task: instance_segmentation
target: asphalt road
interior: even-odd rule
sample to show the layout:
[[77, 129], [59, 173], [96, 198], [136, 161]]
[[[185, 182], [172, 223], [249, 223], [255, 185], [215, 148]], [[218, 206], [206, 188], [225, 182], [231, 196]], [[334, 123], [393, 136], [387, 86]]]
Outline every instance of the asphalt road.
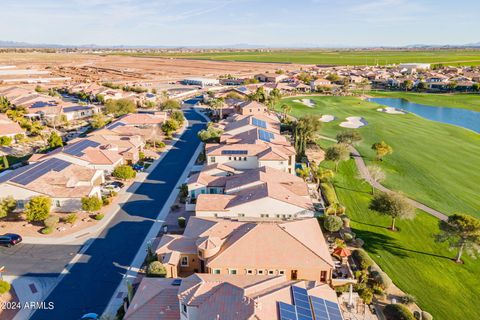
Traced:
[[[189, 126], [180, 139], [138, 188], [100, 235], [92, 243], [80, 259], [44, 301], [54, 303], [54, 310], [39, 310], [30, 318], [35, 320], [58, 319], [79, 319], [84, 313], [91, 312], [102, 314], [120, 282], [126, 270], [133, 260], [150, 228], [153, 224], [153, 221], [161, 210], [194, 153], [200, 142], [196, 133], [206, 126], [203, 118], [192, 110], [185, 110], [185, 115], [189, 122]], [[31, 268], [28, 276], [35, 276], [35, 268]]]

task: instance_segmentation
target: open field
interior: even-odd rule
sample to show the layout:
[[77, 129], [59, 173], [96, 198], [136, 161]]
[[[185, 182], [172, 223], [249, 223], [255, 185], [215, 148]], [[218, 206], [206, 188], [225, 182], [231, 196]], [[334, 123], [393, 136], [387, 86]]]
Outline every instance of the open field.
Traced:
[[367, 93], [369, 95], [375, 97], [398, 98], [402, 98], [410, 101], [414, 103], [437, 106], [441, 107], [460, 108], [472, 110], [480, 112], [480, 95], [476, 94], [438, 94], [418, 93], [394, 91], [395, 92], [385, 91], [372, 91]]
[[[336, 116], [336, 120], [322, 125], [321, 133], [330, 137], [335, 137], [336, 133], [344, 129], [338, 126], [346, 117], [353, 116], [364, 117], [368, 124], [359, 130], [364, 140], [359, 144], [358, 149], [368, 164], [374, 162], [374, 151], [369, 148], [373, 143], [383, 140], [393, 147], [394, 153], [386, 157], [380, 164], [387, 174], [387, 179], [382, 183], [391, 189], [401, 191], [407, 195], [427, 205], [449, 215], [455, 212], [463, 212], [480, 217], [480, 202], [478, 196], [480, 192], [478, 164], [480, 157], [480, 135], [458, 127], [426, 120], [413, 114], [397, 115], [392, 115], [376, 111], [378, 104], [371, 103], [352, 97], [331, 97], [313, 96], [283, 99], [277, 106], [278, 108], [285, 103], [292, 105], [292, 115], [296, 117], [307, 115], [314, 115], [319, 117], [323, 114], [328, 114]], [[304, 98], [312, 99], [317, 105], [313, 108], [292, 101]]]
[[295, 66], [264, 63], [219, 61], [199, 61], [153, 57], [136, 57], [117, 55], [80, 54], [76, 53], [37, 53], [0, 53], [0, 65], [15, 65], [20, 68], [47, 69], [54, 75], [71, 77], [75, 81], [111, 81], [136, 82], [141, 81], [154, 84], [169, 81], [177, 81], [187, 77], [217, 77], [221, 75], [230, 74], [242, 77], [250, 77], [259, 72], [273, 72], [280, 68], [291, 68]]
[[[480, 319], [480, 308], [476, 307], [478, 298], [480, 294], [480, 261], [471, 259], [468, 255], [463, 255], [464, 265], [455, 264], [451, 259], [456, 253], [449, 250], [446, 245], [434, 242], [434, 235], [439, 232], [437, 219], [419, 210], [416, 218], [411, 221], [401, 220], [396, 223], [400, 232], [392, 232], [387, 229], [390, 223], [390, 218], [378, 214], [368, 209], [371, 188], [368, 184], [356, 179], [357, 171], [354, 161], [350, 160], [340, 164], [338, 173], [334, 179], [337, 193], [341, 202], [346, 205], [352, 228], [357, 236], [365, 241], [365, 248], [370, 255], [391, 278], [398, 287], [417, 298], [419, 306], [432, 314], [434, 319], [443, 320]], [[324, 162], [322, 165], [333, 168], [333, 163]]]
[[413, 50], [409, 51], [403, 50], [296, 50], [276, 50], [269, 52], [255, 52], [243, 51], [221, 52], [189, 53], [142, 53], [134, 54], [126, 53], [126, 55], [145, 56], [156, 56], [195, 59], [266, 62], [309, 64], [332, 65], [382, 65], [412, 62], [439, 63], [450, 65], [480, 65], [480, 50]]

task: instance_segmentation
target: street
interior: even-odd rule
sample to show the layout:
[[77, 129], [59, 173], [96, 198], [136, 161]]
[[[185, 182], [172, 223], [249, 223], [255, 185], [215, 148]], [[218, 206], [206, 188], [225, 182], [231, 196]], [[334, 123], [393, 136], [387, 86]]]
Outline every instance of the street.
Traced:
[[[99, 236], [91, 244], [77, 263], [73, 265], [69, 272], [44, 301], [54, 303], [54, 310], [37, 310], [30, 319], [79, 319], [82, 314], [89, 312], [102, 313], [137, 252], [141, 250], [140, 246], [153, 223], [193, 155], [200, 142], [197, 136], [197, 132], [204, 128], [206, 124], [201, 116], [191, 109], [185, 109], [184, 113], [189, 122], [189, 126], [175, 145], [131, 196], [128, 202], [123, 204], [120, 210]], [[28, 276], [33, 276], [60, 271], [67, 261], [51, 257], [54, 251], [62, 257], [68, 256], [73, 257], [72, 251], [77, 252], [78, 248], [51, 245], [45, 255], [40, 253], [30, 256], [29, 266], [24, 267], [24, 274], [29, 270]], [[2, 250], [0, 257], [1, 261], [8, 259], [10, 264], [6, 264], [10, 270], [19, 267], [21, 258], [16, 262], [10, 263], [12, 258]], [[42, 246], [31, 245], [32, 252], [38, 247], [40, 251]]]

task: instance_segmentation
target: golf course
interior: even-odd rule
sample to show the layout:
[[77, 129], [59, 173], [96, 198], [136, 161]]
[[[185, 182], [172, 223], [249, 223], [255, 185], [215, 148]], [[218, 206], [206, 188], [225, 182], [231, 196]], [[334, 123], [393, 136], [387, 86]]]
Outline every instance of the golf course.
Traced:
[[[462, 128], [427, 120], [413, 114], [390, 114], [377, 111], [380, 106], [354, 97], [305, 96], [283, 99], [276, 107], [279, 112], [283, 104], [291, 105], [291, 115], [295, 117], [333, 115], [335, 120], [322, 124], [319, 134], [334, 138], [339, 131], [346, 130], [338, 125], [348, 117], [360, 117], [365, 125], [357, 129], [364, 138], [357, 147], [367, 164], [377, 163], [385, 170], [387, 177], [382, 183], [390, 189], [402, 192], [406, 195], [446, 214], [461, 212], [480, 217], [480, 208], [478, 178], [478, 160], [480, 156], [480, 135]], [[439, 320], [480, 319], [480, 309], [460, 307], [464, 305], [475, 305], [480, 293], [480, 263], [464, 254], [464, 265], [455, 264], [451, 259], [456, 253], [449, 251], [446, 244], [435, 242], [435, 235], [439, 233], [438, 220], [419, 209], [414, 220], [400, 220], [397, 225], [400, 231], [394, 233], [388, 229], [390, 219], [372, 211], [368, 207], [372, 196], [369, 184], [358, 179], [358, 173], [353, 159], [341, 163], [334, 179], [335, 188], [340, 201], [346, 208], [353, 229], [357, 236], [365, 241], [365, 248], [371, 256], [402, 290], [416, 297], [419, 305]], [[377, 162], [371, 144], [383, 140], [393, 147], [394, 153]], [[320, 146], [325, 147], [333, 143], [325, 140], [318, 140]], [[309, 99], [314, 103], [313, 107], [301, 103], [302, 99]], [[332, 169], [334, 164], [324, 160], [322, 166]], [[432, 98], [420, 96], [425, 104]], [[464, 103], [459, 101], [457, 107]]]

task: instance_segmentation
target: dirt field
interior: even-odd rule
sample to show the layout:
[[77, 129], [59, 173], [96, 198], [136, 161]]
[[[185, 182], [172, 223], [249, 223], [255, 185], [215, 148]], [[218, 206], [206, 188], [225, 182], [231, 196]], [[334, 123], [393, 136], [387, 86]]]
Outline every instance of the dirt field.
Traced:
[[240, 77], [249, 76], [262, 72], [273, 72], [278, 69], [287, 70], [298, 69], [297, 65], [289, 64], [220, 61], [194, 60], [152, 57], [130, 57], [126, 56], [68, 53], [0, 53], [0, 65], [14, 65], [20, 68], [29, 68], [43, 70], [47, 69], [55, 76], [64, 76], [71, 77], [73, 81], [121, 81], [125, 82], [142, 81], [156, 84], [180, 80], [186, 77], [217, 77], [221, 75], [229, 74]]

